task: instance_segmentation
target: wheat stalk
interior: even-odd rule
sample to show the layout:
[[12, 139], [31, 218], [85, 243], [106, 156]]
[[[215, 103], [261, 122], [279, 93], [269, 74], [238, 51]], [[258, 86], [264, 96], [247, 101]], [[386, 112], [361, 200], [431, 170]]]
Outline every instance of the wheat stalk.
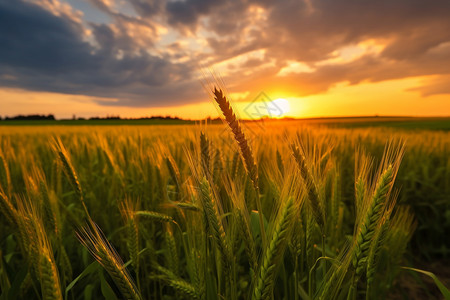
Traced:
[[319, 193], [312, 174], [306, 163], [306, 158], [302, 152], [295, 145], [291, 145], [291, 149], [295, 160], [299, 168], [301, 177], [308, 192], [308, 202], [310, 206], [315, 219], [320, 228], [323, 234], [325, 222], [325, 213], [320, 201]]
[[214, 92], [215, 100], [219, 106], [224, 116], [226, 121], [231, 129], [238, 144], [247, 170], [250, 178], [254, 186], [255, 190], [259, 190], [258, 181], [258, 176], [257, 167], [254, 160], [253, 154], [251, 150], [247, 140], [239, 122], [236, 117], [230, 104], [230, 103], [224, 95], [222, 90], [214, 88]]
[[214, 182], [217, 182], [219, 178], [219, 177], [222, 173], [223, 168], [221, 156], [221, 153], [219, 149], [216, 149], [214, 156], [213, 171], [213, 178]]
[[15, 208], [10, 201], [9, 197], [5, 194], [1, 188], [0, 189], [0, 210], [7, 220], [11, 225], [17, 225], [17, 212]]
[[63, 166], [64, 171], [74, 189], [77, 196], [80, 201], [87, 216], [90, 218], [88, 210], [86, 205], [84, 201], [83, 191], [80, 183], [78, 179], [78, 176], [74, 168], [69, 155], [61, 140], [58, 137], [53, 143], [53, 148], [57, 153]]
[[51, 245], [50, 244], [43, 223], [39, 206], [33, 201], [27, 198], [17, 197], [17, 222], [18, 228], [24, 248], [27, 252], [27, 257], [31, 263], [33, 270], [38, 277], [41, 285], [42, 297], [45, 300], [51, 300], [62, 299], [62, 295], [61, 290], [58, 271], [55, 262]]
[[158, 265], [154, 266], [158, 271], [162, 273], [163, 275], [159, 277], [161, 279], [167, 283], [170, 287], [174, 288], [174, 289], [190, 299], [201, 299], [201, 296], [195, 287], [169, 270]]
[[210, 145], [208, 140], [203, 132], [201, 132], [200, 135], [200, 146], [201, 156], [200, 158], [203, 169], [205, 173], [205, 174], [209, 175], [210, 169], [210, 159], [211, 161], [210, 154]]
[[278, 263], [283, 256], [289, 233], [296, 212], [294, 200], [291, 196], [286, 202], [280, 213], [275, 221], [274, 228], [270, 242], [264, 252], [263, 259], [260, 267], [259, 272], [254, 289], [252, 300], [266, 299], [270, 299], [271, 297], [273, 287], [275, 283], [275, 277]]
[[121, 213], [126, 225], [127, 239], [127, 246], [134, 269], [135, 269], [138, 287], [140, 286], [139, 277], [139, 271], [140, 267], [139, 260], [139, 248], [140, 250], [139, 241], [139, 230], [136, 218], [135, 212], [139, 203], [135, 202], [134, 203], [131, 199], [127, 198], [121, 203], [120, 209]]
[[229, 196], [230, 196], [234, 210], [233, 216], [235, 217], [235, 226], [242, 239], [249, 262], [251, 268], [251, 272], [255, 273], [257, 271], [258, 261], [256, 249], [256, 245], [250, 226], [250, 219], [245, 200], [241, 192], [240, 194], [235, 182], [228, 176], [226, 176], [225, 187]]
[[373, 238], [373, 242], [368, 254], [367, 262], [366, 279], [367, 283], [366, 294], [366, 299], [368, 300], [370, 297], [371, 288], [375, 278], [376, 269], [377, 267], [378, 261], [377, 257], [385, 241], [385, 237], [390, 223], [386, 220], [389, 216], [384, 216]]
[[165, 241], [167, 249], [167, 253], [166, 255], [168, 263], [170, 267], [170, 269], [175, 275], [179, 275], [180, 271], [179, 258], [178, 254], [176, 241], [174, 237], [174, 235], [170, 227], [171, 226], [166, 226], [166, 230], [164, 234]]
[[387, 207], [387, 197], [392, 187], [395, 174], [393, 165], [390, 164], [380, 175], [377, 182], [372, 196], [365, 210], [363, 217], [361, 217], [359, 226], [356, 232], [355, 242], [352, 254], [352, 264], [355, 271], [352, 276], [348, 295], [348, 299], [353, 299], [357, 283], [361, 274], [366, 266], [370, 247], [371, 247], [376, 230], [380, 223], [386, 207]]
[[200, 208], [196, 205], [191, 203], [183, 202], [173, 202], [174, 205], [179, 208], [184, 210], [188, 210], [196, 212], [199, 212], [200, 210]]
[[181, 177], [180, 172], [177, 165], [175, 161], [171, 155], [167, 155], [165, 159], [170, 175], [172, 179], [175, 184], [176, 190], [176, 195], [177, 199], [181, 199]]
[[59, 282], [58, 272], [55, 263], [53, 259], [53, 255], [48, 251], [41, 251], [43, 250], [48, 250], [42, 247], [41, 250], [39, 262], [39, 269], [42, 291], [42, 296], [44, 300], [52, 300], [63, 299]]
[[267, 244], [267, 240], [265, 231], [262, 207], [259, 195], [259, 189], [258, 170], [255, 162], [254, 157], [244, 133], [238, 120], [228, 100], [220, 89], [214, 88], [213, 94], [215, 100], [222, 112], [228, 125], [232, 131], [235, 139], [237, 142], [248, 174], [251, 180], [256, 193], [256, 204], [259, 215], [259, 222], [263, 247]]
[[91, 221], [77, 232], [77, 236], [80, 241], [89, 251], [92, 255], [104, 268], [110, 275], [121, 292], [124, 298], [128, 300], [140, 300], [142, 299], [138, 290], [131, 277], [127, 271], [122, 261], [113, 247], [108, 241], [97, 225], [92, 221]]
[[376, 188], [361, 224], [357, 233], [353, 259], [352, 260], [353, 267], [357, 269], [357, 273], [359, 273], [362, 266], [362, 259], [367, 257], [368, 252], [372, 238], [378, 225], [384, 209], [386, 205], [386, 197], [392, 185], [393, 176], [394, 174], [392, 165], [390, 165], [381, 175], [376, 186]]
[[209, 184], [205, 177], [200, 183], [200, 195], [205, 217], [207, 221], [208, 227], [221, 255], [222, 255], [222, 260], [226, 269], [228, 269], [231, 265], [232, 258], [230, 251], [226, 238], [225, 231], [217, 208], [212, 199]]
[[151, 211], [137, 211], [133, 214], [138, 217], [142, 217], [150, 219], [155, 221], [164, 222], [175, 222], [173, 218], [173, 217], [170, 216], [162, 213]]
[[0, 147], [0, 189], [5, 189], [5, 193], [9, 196], [11, 196], [12, 186], [11, 177], [7, 161], [6, 160]]
[[64, 281], [62, 282], [66, 283], [71, 282], [73, 277], [73, 271], [71, 262], [69, 257], [63, 245], [60, 243], [59, 247], [58, 264], [62, 271]]

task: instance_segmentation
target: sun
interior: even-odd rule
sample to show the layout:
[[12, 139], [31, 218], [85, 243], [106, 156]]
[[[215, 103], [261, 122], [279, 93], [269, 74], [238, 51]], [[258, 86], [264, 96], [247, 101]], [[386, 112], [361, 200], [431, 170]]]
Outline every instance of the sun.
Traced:
[[283, 98], [279, 98], [272, 101], [271, 102], [275, 108], [273, 111], [273, 115], [276, 117], [284, 117], [290, 110], [290, 105], [289, 101]]

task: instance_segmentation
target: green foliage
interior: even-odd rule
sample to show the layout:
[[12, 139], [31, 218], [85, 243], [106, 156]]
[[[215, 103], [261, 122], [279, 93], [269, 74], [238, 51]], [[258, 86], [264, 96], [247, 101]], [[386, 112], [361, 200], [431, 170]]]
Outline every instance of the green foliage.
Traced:
[[[450, 192], [450, 136], [437, 132], [427, 134], [427, 143], [412, 132], [399, 133], [389, 132], [395, 138], [408, 140], [401, 166], [402, 147], [383, 150], [387, 144], [385, 129], [353, 129], [286, 126], [284, 136], [279, 135], [280, 125], [270, 123], [263, 130], [254, 123], [248, 132], [256, 132], [255, 137], [240, 135], [246, 127], [229, 116], [230, 137], [220, 125], [209, 125], [203, 134], [196, 126], [100, 127], [27, 127], [0, 129], [0, 299], [98, 299], [104, 297], [111, 299], [313, 299], [374, 298], [387, 295], [394, 284], [406, 254], [428, 259], [443, 257], [449, 242], [441, 237], [449, 230]], [[434, 279], [444, 295], [448, 291], [440, 280]], [[411, 238], [414, 251], [407, 248]]]

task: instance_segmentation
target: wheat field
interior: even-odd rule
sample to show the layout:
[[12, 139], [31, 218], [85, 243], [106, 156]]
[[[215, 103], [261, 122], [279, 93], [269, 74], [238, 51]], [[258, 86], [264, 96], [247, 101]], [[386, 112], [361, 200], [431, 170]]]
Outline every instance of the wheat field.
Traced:
[[[393, 298], [400, 278], [406, 273], [414, 273], [419, 287], [421, 275], [405, 267], [416, 268], [414, 262], [443, 258], [450, 245], [444, 238], [450, 227], [450, 166], [450, 136], [442, 131], [405, 131], [386, 128], [334, 128], [296, 122], [238, 123], [224, 96], [217, 90], [215, 95], [221, 110], [225, 112], [224, 124], [152, 126], [30, 126], [0, 127], [0, 202], [1, 222], [0, 299], [376, 299]], [[431, 298], [449, 297], [447, 288], [436, 278], [438, 293], [424, 291]]]

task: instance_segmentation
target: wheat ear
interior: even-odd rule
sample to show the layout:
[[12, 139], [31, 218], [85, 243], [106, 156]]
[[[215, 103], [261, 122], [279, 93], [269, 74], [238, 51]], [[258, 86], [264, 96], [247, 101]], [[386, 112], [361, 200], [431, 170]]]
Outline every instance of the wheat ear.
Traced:
[[139, 279], [139, 248], [140, 250], [139, 241], [139, 230], [136, 218], [135, 212], [138, 205], [137, 202], [133, 202], [131, 199], [127, 198], [121, 203], [120, 210], [121, 213], [126, 225], [127, 239], [127, 247], [130, 255], [131, 261], [135, 271], [137, 280], [138, 287], [140, 286]]
[[373, 237], [386, 204], [386, 197], [392, 185], [393, 176], [394, 174], [392, 165], [390, 165], [381, 175], [377, 183], [375, 190], [364, 217], [357, 232], [355, 247], [353, 255], [352, 264], [358, 270], [355, 272], [359, 273], [362, 266], [362, 259], [367, 257], [368, 251]]
[[275, 222], [273, 233], [270, 242], [264, 252], [262, 263], [260, 267], [259, 274], [257, 278], [253, 293], [252, 300], [266, 299], [270, 299], [271, 297], [273, 287], [275, 283], [275, 279], [278, 263], [282, 257], [287, 243], [289, 232], [292, 226], [292, 222], [296, 213], [294, 200], [291, 196], [286, 202]]
[[255, 274], [257, 271], [258, 263], [258, 259], [255, 242], [251, 229], [250, 223], [250, 219], [244, 196], [242, 192], [238, 193], [236, 182], [232, 180], [228, 175], [225, 182], [225, 187], [231, 199], [233, 207], [235, 207], [234, 214], [237, 225], [235, 223], [235, 226], [239, 232], [244, 245], [251, 269], [252, 274]]
[[0, 210], [7, 220], [11, 225], [17, 225], [17, 211], [12, 204], [7, 195], [3, 192], [1, 188], [0, 189]]
[[162, 273], [163, 275], [158, 278], [162, 279], [164, 281], [171, 287], [185, 296], [190, 299], [201, 299], [201, 296], [197, 290], [194, 286], [183, 279], [179, 277], [169, 270], [158, 265], [154, 266], [158, 271]]
[[110, 275], [121, 292], [124, 298], [128, 300], [140, 300], [142, 299], [138, 290], [131, 277], [127, 271], [122, 261], [113, 247], [108, 241], [100, 229], [94, 222], [90, 220], [89, 223], [78, 232], [77, 231], [77, 236], [80, 241], [89, 251], [92, 255], [104, 268]]
[[231, 129], [238, 144], [246, 167], [250, 178], [256, 190], [259, 190], [258, 183], [258, 178], [257, 167], [254, 160], [253, 154], [250, 148], [247, 140], [239, 122], [236, 117], [230, 104], [226, 97], [220, 89], [218, 91], [215, 87], [214, 92], [215, 100], [219, 106], [224, 116], [226, 121]]
[[58, 271], [54, 258], [52, 249], [42, 223], [42, 219], [35, 215], [36, 216], [30, 216], [33, 220], [37, 243], [38, 243], [37, 247], [38, 253], [36, 253], [38, 261], [38, 265], [36, 266], [38, 271], [41, 285], [42, 295], [44, 300], [63, 300], [62, 295]]
[[151, 220], [162, 222], [175, 222], [173, 218], [170, 216], [162, 213], [151, 211], [136, 211], [135, 214], [135, 216], [142, 218], [147, 218]]
[[384, 243], [387, 230], [389, 226], [389, 222], [383, 217], [384, 220], [381, 222], [373, 238], [373, 242], [368, 254], [367, 262], [366, 279], [367, 283], [366, 294], [366, 300], [370, 299], [371, 288], [375, 278], [375, 273], [377, 268], [378, 262], [378, 256], [381, 249]]
[[11, 194], [12, 186], [10, 173], [7, 161], [6, 160], [0, 148], [0, 189], [3, 187], [5, 189], [5, 193], [9, 195], [10, 196]]
[[360, 276], [366, 266], [369, 250], [373, 240], [377, 227], [378, 227], [386, 207], [388, 193], [391, 189], [394, 177], [394, 169], [392, 165], [389, 165], [385, 171], [380, 175], [376, 184], [373, 194], [368, 203], [364, 213], [360, 220], [360, 223], [356, 232], [356, 236], [352, 256], [352, 264], [355, 270], [351, 280], [347, 299], [351, 299], [355, 296], [356, 286]]
[[304, 154], [301, 152], [299, 148], [294, 145], [291, 145], [293, 156], [297, 164], [300, 171], [300, 175], [306, 187], [308, 194], [308, 202], [310, 206], [315, 219], [321, 230], [324, 231], [325, 217], [324, 211], [320, 201], [319, 193], [316, 186], [310, 169], [308, 168]]
[[181, 200], [181, 175], [178, 167], [174, 159], [171, 155], [168, 155], [165, 160], [171, 177], [175, 184], [176, 190], [176, 196], [177, 200]]
[[180, 274], [179, 257], [177, 249], [177, 246], [173, 231], [172, 230], [170, 226], [166, 226], [166, 230], [164, 234], [165, 241], [167, 249], [167, 253], [166, 255], [168, 263], [169, 267], [170, 265], [170, 270], [176, 275]]
[[174, 205], [178, 208], [183, 210], [187, 210], [197, 212], [201, 211], [200, 210], [200, 208], [196, 205], [192, 203], [184, 202], [173, 202]]
[[40, 276], [43, 299], [46, 300], [54, 300], [63, 299], [59, 282], [59, 278], [57, 269], [54, 261], [53, 256], [50, 252], [46, 251], [42, 251], [40, 254], [39, 263], [39, 272]]
[[265, 232], [263, 214], [261, 202], [259, 196], [259, 189], [258, 170], [255, 162], [254, 157], [244, 133], [238, 120], [229, 102], [220, 89], [214, 88], [214, 98], [222, 112], [228, 125], [232, 131], [237, 142], [248, 174], [251, 180], [256, 193], [256, 204], [258, 212], [263, 248], [267, 243], [267, 241]]
[[74, 189], [77, 196], [80, 201], [87, 216], [90, 217], [87, 207], [84, 201], [83, 191], [76, 172], [74, 168], [69, 155], [61, 140], [57, 139], [52, 146], [57, 153], [63, 166], [64, 171]]
[[58, 272], [55, 262], [52, 249], [47, 236], [39, 208], [35, 203], [29, 199], [17, 197], [17, 223], [22, 242], [27, 252], [28, 258], [32, 265], [33, 270], [38, 277], [41, 285], [42, 297], [45, 300], [53, 300], [62, 299], [62, 295], [61, 290]]
[[205, 174], [209, 175], [210, 169], [210, 160], [211, 162], [210, 153], [210, 145], [208, 140], [203, 132], [201, 132], [200, 137], [200, 141], [201, 159], [201, 163]]
[[222, 256], [222, 260], [226, 269], [228, 269], [231, 265], [231, 257], [230, 249], [227, 242], [224, 228], [221, 222], [218, 210], [212, 199], [210, 191], [209, 184], [204, 177], [200, 183], [200, 187], [201, 201], [208, 226], [212, 236], [215, 241], [219, 251]]

